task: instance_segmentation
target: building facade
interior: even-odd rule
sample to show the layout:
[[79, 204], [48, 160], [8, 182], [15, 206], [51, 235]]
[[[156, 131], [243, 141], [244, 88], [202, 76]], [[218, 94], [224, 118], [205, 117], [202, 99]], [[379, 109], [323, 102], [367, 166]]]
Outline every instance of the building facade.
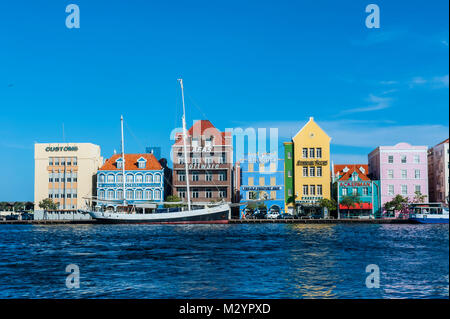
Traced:
[[[380, 186], [380, 182], [375, 180], [371, 180], [368, 175], [368, 164], [343, 164], [341, 165], [334, 165], [333, 180], [335, 180], [337, 184], [337, 192], [338, 214], [338, 218], [381, 218]], [[359, 202], [352, 205], [345, 205], [342, 200], [342, 199], [348, 196], [351, 196], [357, 199]]]
[[330, 199], [331, 172], [330, 171], [330, 142], [331, 138], [319, 127], [312, 117], [293, 138], [291, 142], [284, 143], [285, 151], [285, 182], [286, 204], [288, 212], [301, 216], [324, 216], [324, 212], [318, 203], [322, 199]]
[[94, 176], [101, 165], [103, 160], [101, 156], [100, 146], [89, 143], [35, 143], [35, 174], [34, 207], [35, 211], [40, 211], [39, 203], [44, 199], [49, 198], [57, 205], [58, 210], [75, 210], [84, 208], [85, 204], [84, 197], [92, 197], [95, 192]]
[[206, 203], [218, 201], [224, 201], [231, 204], [233, 189], [233, 148], [231, 132], [220, 132], [209, 120], [199, 120], [188, 130], [186, 144], [189, 176], [186, 176], [183, 137], [182, 133], [175, 134], [175, 142], [172, 147], [173, 168], [172, 189], [173, 194], [185, 200], [187, 197], [186, 178], [189, 178], [190, 192], [190, 198], [193, 203]]
[[[264, 200], [263, 207], [258, 208], [268, 211], [283, 213], [285, 212], [284, 190], [284, 161], [279, 157], [276, 151], [271, 153], [265, 153], [249, 154], [243, 159], [236, 163], [237, 182], [239, 185], [239, 202], [246, 202], [250, 200]], [[240, 217], [242, 218], [247, 213], [253, 212], [255, 208], [253, 204], [240, 206]]]
[[[125, 188], [126, 186], [125, 198], [128, 204], [136, 204], [149, 201], [159, 203], [163, 202], [164, 198], [164, 169], [153, 154], [144, 153], [142, 154], [125, 154]], [[122, 154], [116, 154], [106, 160], [102, 167], [98, 170], [97, 179], [97, 194], [99, 199], [110, 200], [124, 200], [123, 175], [122, 171], [123, 163]]]
[[430, 202], [440, 202], [449, 205], [449, 189], [450, 185], [449, 166], [450, 168], [449, 159], [449, 139], [446, 140], [429, 149], [428, 154], [428, 162], [429, 184], [429, 192]]
[[368, 154], [369, 172], [372, 179], [380, 181], [381, 191], [381, 206], [384, 207], [384, 204], [399, 194], [407, 198], [412, 201], [417, 191], [427, 196], [426, 201], [428, 201], [428, 177], [427, 146], [413, 146], [407, 143], [400, 143], [394, 146], [379, 146]]

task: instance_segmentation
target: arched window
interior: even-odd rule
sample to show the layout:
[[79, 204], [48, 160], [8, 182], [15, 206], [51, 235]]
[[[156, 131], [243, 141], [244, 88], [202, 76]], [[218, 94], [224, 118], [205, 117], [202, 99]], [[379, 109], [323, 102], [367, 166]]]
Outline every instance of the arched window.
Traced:
[[143, 191], [141, 190], [137, 190], [136, 193], [136, 199], [138, 200], [142, 200], [143, 198]]
[[152, 174], [146, 174], [145, 177], [145, 183], [151, 183], [153, 182], [153, 178]]
[[114, 190], [108, 190], [108, 199], [114, 199]]
[[117, 183], [123, 183], [123, 176], [121, 173], [117, 175], [116, 179]]
[[128, 190], [127, 189], [126, 194], [127, 199], [131, 200], [134, 199], [133, 192], [132, 190]]
[[137, 174], [135, 177], [135, 182], [138, 183], [142, 183], [143, 181], [143, 175], [141, 174]]
[[114, 183], [114, 175], [112, 174], [108, 174], [107, 177], [107, 183]]
[[117, 199], [121, 200], [125, 199], [123, 197], [123, 189], [122, 191], [121, 189], [117, 191]]
[[154, 178], [154, 182], [156, 183], [160, 183], [161, 179], [161, 178], [160, 174], [155, 174]]
[[129, 183], [133, 183], [133, 175], [131, 174], [127, 174], [126, 177], [126, 182]]
[[99, 193], [100, 200], [101, 199], [105, 199], [104, 196], [105, 198], [105, 194], [104, 190], [100, 190]]
[[104, 183], [105, 179], [105, 178], [104, 174], [99, 174], [99, 180], [98, 178], [99, 183]]
[[160, 190], [155, 190], [154, 194], [154, 198], [155, 200], [159, 200], [161, 198], [161, 194]]
[[147, 189], [145, 191], [144, 197], [145, 196], [144, 198], [147, 200], [151, 200], [152, 198], [152, 194], [151, 190]]

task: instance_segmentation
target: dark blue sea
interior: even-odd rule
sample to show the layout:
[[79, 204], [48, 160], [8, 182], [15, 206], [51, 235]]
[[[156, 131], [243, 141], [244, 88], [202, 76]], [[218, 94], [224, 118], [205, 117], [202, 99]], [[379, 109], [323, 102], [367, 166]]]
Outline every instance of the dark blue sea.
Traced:
[[[28, 225], [0, 225], [0, 298], [449, 298], [449, 225], [323, 225], [261, 224], [253, 225], [57, 225], [48, 226]], [[79, 288], [66, 288], [66, 267], [69, 263], [79, 267]], [[372, 264], [380, 268], [379, 288], [367, 288], [366, 283], [366, 267]]]

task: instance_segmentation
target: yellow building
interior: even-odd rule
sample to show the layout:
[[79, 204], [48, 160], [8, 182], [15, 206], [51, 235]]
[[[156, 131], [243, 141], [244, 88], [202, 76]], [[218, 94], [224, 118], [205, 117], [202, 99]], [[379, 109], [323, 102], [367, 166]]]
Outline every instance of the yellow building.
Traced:
[[331, 138], [325, 133], [311, 117], [304, 127], [295, 135], [290, 143], [285, 143], [285, 173], [286, 203], [292, 212], [302, 216], [323, 216], [323, 213], [318, 201], [323, 198], [331, 199], [330, 152], [330, 142]]

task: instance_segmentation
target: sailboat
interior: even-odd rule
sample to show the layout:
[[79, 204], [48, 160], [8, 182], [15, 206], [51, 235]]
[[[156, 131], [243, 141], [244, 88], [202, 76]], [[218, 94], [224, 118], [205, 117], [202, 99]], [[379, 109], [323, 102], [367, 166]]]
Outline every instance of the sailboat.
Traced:
[[[124, 197], [122, 201], [116, 201], [96, 199], [91, 199], [91, 201], [100, 203], [105, 202], [110, 203], [115, 201], [117, 205], [114, 210], [105, 210], [103, 206], [97, 206], [97, 209], [86, 211], [92, 218], [101, 223], [134, 223], [157, 224], [203, 224], [208, 223], [221, 224], [228, 223], [231, 216], [231, 208], [229, 204], [225, 203], [215, 203], [217, 204], [206, 203], [202, 204], [196, 203], [195, 207], [191, 204], [189, 178], [186, 178], [187, 194], [187, 203], [183, 202], [178, 203], [183, 205], [187, 204], [187, 207], [181, 207], [177, 212], [170, 209], [164, 211], [154, 209], [157, 204], [161, 204], [161, 202], [149, 202], [131, 205], [128, 205], [125, 197], [126, 189], [125, 179], [124, 177], [122, 186]], [[184, 160], [186, 176], [189, 176], [187, 149], [187, 133], [185, 115], [184, 88], [182, 79], [179, 80], [181, 88], [183, 109], [182, 126], [183, 124], [183, 136]], [[123, 117], [121, 117], [121, 130], [122, 152], [122, 176], [125, 176], [124, 136], [123, 131]], [[135, 207], [143, 208], [144, 213], [137, 213]], [[151, 213], [145, 213], [146, 208], [153, 209]], [[173, 202], [167, 202], [167, 204], [178, 204]]]

